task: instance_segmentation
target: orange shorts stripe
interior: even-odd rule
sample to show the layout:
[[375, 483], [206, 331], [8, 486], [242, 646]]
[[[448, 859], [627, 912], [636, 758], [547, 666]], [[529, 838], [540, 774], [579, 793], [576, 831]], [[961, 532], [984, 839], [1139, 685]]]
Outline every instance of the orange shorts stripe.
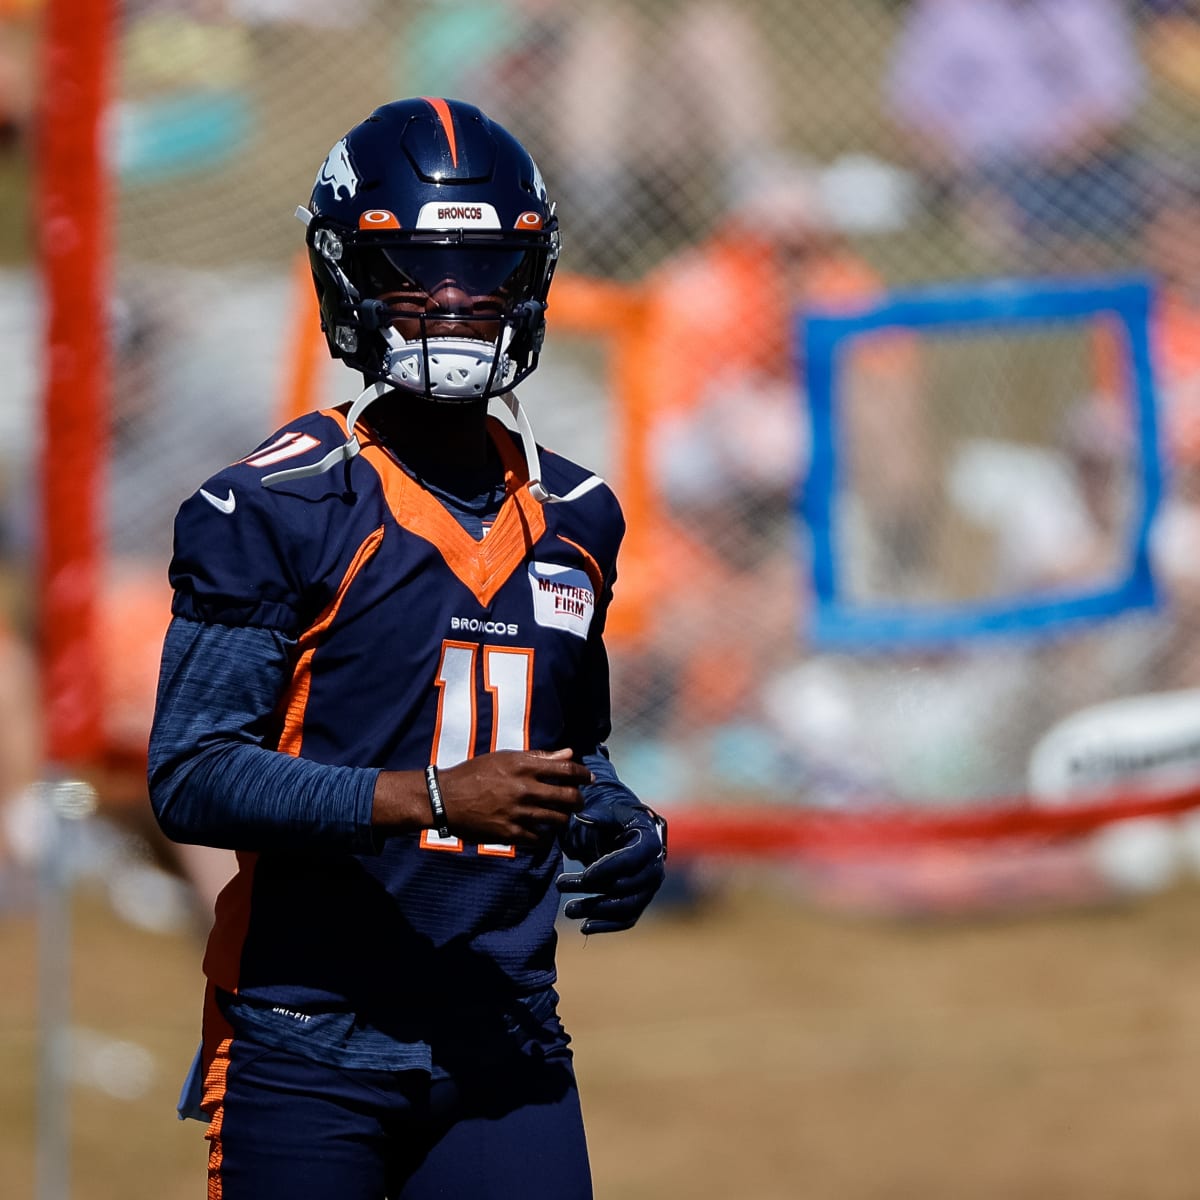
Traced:
[[224, 1110], [224, 1101], [233, 1035], [233, 1030], [221, 1013], [216, 1001], [215, 990], [210, 983], [205, 997], [203, 1062], [204, 1070], [203, 1098], [200, 1107], [211, 1117], [205, 1137], [209, 1142], [207, 1200], [222, 1200], [223, 1188], [222, 1182], [223, 1148], [221, 1138]]

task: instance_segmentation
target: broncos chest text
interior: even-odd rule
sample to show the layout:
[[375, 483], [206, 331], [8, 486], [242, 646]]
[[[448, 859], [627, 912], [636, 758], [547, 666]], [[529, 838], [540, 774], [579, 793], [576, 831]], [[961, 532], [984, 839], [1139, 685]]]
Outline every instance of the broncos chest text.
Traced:
[[551, 748], [563, 745], [577, 705], [590, 691], [581, 678], [588, 662], [587, 641], [597, 607], [595, 570], [578, 548], [547, 529], [532, 546], [490, 547], [485, 543], [441, 545], [391, 523], [361, 546], [331, 607], [304, 637], [288, 708], [301, 741], [290, 750], [324, 762], [413, 770], [431, 762], [446, 768], [489, 750]]

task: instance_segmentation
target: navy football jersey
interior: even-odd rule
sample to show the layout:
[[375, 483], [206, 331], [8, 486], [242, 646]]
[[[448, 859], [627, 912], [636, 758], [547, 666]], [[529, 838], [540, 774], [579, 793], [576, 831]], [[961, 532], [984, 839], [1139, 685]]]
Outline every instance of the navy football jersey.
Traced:
[[[242, 461], [218, 473], [184, 503], [178, 515], [171, 575], [177, 619], [275, 630], [295, 643], [294, 664], [264, 744], [320, 764], [400, 770], [450, 766], [488, 750], [574, 748], [578, 755], [594, 753], [609, 732], [607, 661], [601, 639], [624, 523], [615, 495], [603, 484], [568, 503], [541, 505], [528, 493], [526, 465], [514, 435], [494, 420], [488, 426], [505, 468], [505, 498], [484, 538], [477, 540], [359, 424], [361, 454], [325, 473], [265, 488], [265, 474], [317, 460], [348, 437], [342, 410], [329, 410], [298, 419]], [[267, 1009], [292, 1014], [353, 1011], [366, 1025], [419, 1041], [427, 1014], [531, 995], [552, 984], [560, 849], [552, 839], [533, 848], [469, 843], [428, 830], [418, 835], [378, 836], [373, 854], [320, 844], [239, 850], [239, 872], [220, 898], [204, 966], [212, 986]], [[591, 474], [558, 455], [544, 455], [544, 484], [563, 495]]]

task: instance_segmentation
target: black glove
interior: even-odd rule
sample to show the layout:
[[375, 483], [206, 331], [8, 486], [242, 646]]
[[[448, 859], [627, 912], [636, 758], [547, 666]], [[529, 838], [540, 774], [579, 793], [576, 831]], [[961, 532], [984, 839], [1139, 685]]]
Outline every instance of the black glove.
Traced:
[[560, 893], [590, 893], [565, 904], [565, 915], [570, 918], [584, 918], [581, 930], [585, 934], [621, 931], [633, 926], [664, 882], [667, 847], [667, 822], [649, 807], [624, 796], [609, 796], [588, 805], [583, 812], [573, 814], [560, 840], [566, 854], [586, 865], [584, 871], [563, 873], [556, 882]]

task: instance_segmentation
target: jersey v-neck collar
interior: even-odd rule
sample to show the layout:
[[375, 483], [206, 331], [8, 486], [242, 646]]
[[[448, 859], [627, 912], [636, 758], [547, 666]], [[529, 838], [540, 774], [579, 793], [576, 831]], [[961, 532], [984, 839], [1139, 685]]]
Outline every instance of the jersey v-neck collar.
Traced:
[[[528, 552], [546, 531], [546, 517], [543, 505], [529, 493], [527, 466], [501, 422], [489, 416], [487, 430], [504, 466], [505, 498], [486, 536], [477, 541], [433, 494], [412, 477], [391, 457], [368, 426], [360, 421], [356, 428], [363, 458], [378, 473], [389, 508], [400, 527], [434, 545], [455, 576], [470, 590], [482, 607], [487, 607], [505, 582], [526, 559]], [[346, 429], [345, 415], [336, 409], [324, 412]]]

